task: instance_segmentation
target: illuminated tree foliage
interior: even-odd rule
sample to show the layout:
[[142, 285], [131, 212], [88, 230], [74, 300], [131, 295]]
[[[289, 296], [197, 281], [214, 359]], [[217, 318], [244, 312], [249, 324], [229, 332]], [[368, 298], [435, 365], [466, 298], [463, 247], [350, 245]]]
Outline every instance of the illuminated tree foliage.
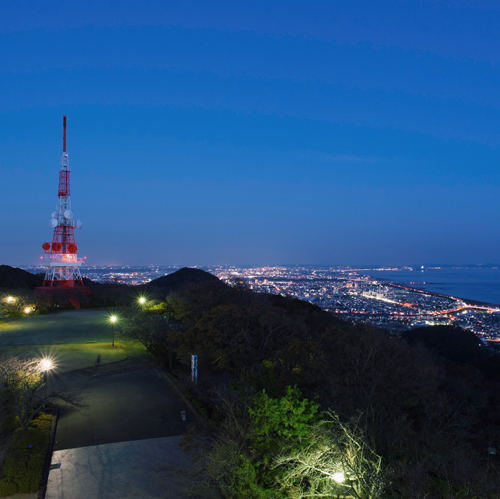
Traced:
[[73, 406], [82, 407], [81, 398], [78, 394], [62, 389], [56, 391], [48, 389], [40, 359], [21, 359], [17, 357], [0, 359], [0, 418], [16, 417], [24, 430], [27, 430], [32, 420], [51, 403], [59, 399]]
[[231, 497], [245, 499], [276, 499], [310, 497], [334, 497], [379, 498], [387, 482], [387, 471], [383, 468], [381, 458], [367, 445], [365, 437], [356, 422], [343, 425], [334, 413], [319, 413], [319, 404], [302, 396], [297, 387], [288, 387], [284, 396], [279, 398], [271, 398], [263, 391], [253, 396], [247, 407], [231, 393], [219, 394], [218, 405], [227, 417], [221, 427], [207, 431], [208, 446], [201, 446], [200, 470], [189, 478], [189, 489], [195, 497]]
[[343, 424], [335, 413], [329, 412], [324, 414], [326, 418], [309, 428], [308, 437], [310, 444], [300, 449], [289, 449], [285, 447], [274, 460], [273, 466], [282, 472], [277, 474], [278, 486], [290, 499], [310, 497], [331, 497], [376, 498], [381, 497], [388, 483], [389, 472], [382, 464], [382, 458], [368, 445], [366, 436], [359, 426], [359, 418]]
[[44, 376], [40, 369], [40, 361], [35, 359], [23, 362], [16, 358], [11, 358], [2, 361], [0, 369], [0, 381], [1, 385], [0, 398], [2, 407], [4, 414], [16, 416], [24, 429], [27, 429], [32, 419], [43, 409], [44, 405], [40, 399], [40, 394], [45, 384]]

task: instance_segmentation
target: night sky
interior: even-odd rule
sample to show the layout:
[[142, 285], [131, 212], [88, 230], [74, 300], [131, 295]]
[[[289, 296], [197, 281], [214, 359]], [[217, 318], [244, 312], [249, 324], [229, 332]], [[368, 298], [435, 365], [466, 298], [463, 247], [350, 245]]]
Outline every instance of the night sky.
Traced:
[[339, 264], [498, 263], [500, 251], [500, 2], [496, 1], [216, 1], [2, 1], [0, 11], [0, 264], [27, 265], [39, 262], [43, 242], [53, 239], [49, 219], [56, 204], [63, 113], [68, 115], [68, 147], [74, 213], [85, 225], [77, 232], [78, 254], [92, 264], [204, 265], [209, 264]]

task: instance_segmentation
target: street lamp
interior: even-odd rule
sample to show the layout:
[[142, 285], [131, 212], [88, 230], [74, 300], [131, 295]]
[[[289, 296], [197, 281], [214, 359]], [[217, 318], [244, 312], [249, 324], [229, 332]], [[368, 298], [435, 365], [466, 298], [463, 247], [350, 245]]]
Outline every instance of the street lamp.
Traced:
[[52, 361], [49, 359], [45, 359], [47, 358], [43, 359], [42, 359], [40, 363], [41, 370], [45, 371], [45, 372], [51, 369], [53, 365]]
[[145, 304], [146, 302], [146, 298], [144, 297], [140, 297], [138, 301], [139, 301], [139, 303], [141, 306]]
[[40, 370], [43, 371], [44, 375], [44, 379], [46, 388], [46, 401], [48, 397], [48, 387], [47, 374], [49, 370], [53, 368], [53, 363], [50, 359], [46, 358], [40, 360]]
[[112, 347], [114, 347], [115, 331], [115, 324], [117, 320], [117, 316], [115, 315], [111, 315], [109, 319], [112, 325], [113, 334], [112, 341]]
[[25, 307], [24, 310], [25, 314], [28, 314], [33, 310], [29, 307]]
[[15, 302], [15, 298], [11, 296], [9, 296], [6, 298], [6, 302], [8, 303], [12, 303]]

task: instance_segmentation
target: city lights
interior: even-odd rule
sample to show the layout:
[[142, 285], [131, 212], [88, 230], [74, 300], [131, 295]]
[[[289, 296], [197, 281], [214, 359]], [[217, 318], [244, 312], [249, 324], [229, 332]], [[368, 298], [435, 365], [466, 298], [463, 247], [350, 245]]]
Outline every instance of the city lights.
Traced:
[[[440, 293], [430, 292], [418, 287], [429, 283], [428, 276], [433, 271], [440, 271], [439, 267], [425, 267], [426, 279], [411, 276], [406, 283], [391, 282], [387, 279], [368, 275], [371, 271], [382, 272], [421, 272], [420, 267], [378, 267], [374, 268], [337, 266], [299, 266], [249, 267], [215, 265], [202, 268], [229, 285], [243, 284], [255, 292], [287, 296], [310, 302], [346, 321], [368, 323], [390, 330], [394, 334], [417, 327], [432, 325], [455, 325], [472, 331], [485, 342], [500, 342], [500, 307], [483, 305]], [[91, 266], [86, 269], [86, 277], [99, 282], [108, 282], [132, 285], [145, 284], [179, 270], [177, 266], [148, 265], [144, 266]], [[145, 308], [150, 302], [146, 295], [138, 295], [133, 299], [137, 306]]]

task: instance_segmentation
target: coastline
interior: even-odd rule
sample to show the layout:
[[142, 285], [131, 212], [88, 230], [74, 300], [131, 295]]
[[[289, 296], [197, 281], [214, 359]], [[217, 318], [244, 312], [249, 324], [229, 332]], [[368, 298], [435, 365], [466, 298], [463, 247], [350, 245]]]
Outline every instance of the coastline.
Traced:
[[485, 302], [457, 296], [453, 296], [440, 293], [423, 289], [415, 288], [409, 285], [402, 283], [395, 283], [384, 278], [375, 277], [379, 280], [384, 282], [388, 285], [393, 287], [405, 289], [414, 292], [447, 298], [452, 299], [454, 298], [462, 300], [466, 305], [475, 306], [482, 306], [489, 307], [500, 308], [500, 304]]

